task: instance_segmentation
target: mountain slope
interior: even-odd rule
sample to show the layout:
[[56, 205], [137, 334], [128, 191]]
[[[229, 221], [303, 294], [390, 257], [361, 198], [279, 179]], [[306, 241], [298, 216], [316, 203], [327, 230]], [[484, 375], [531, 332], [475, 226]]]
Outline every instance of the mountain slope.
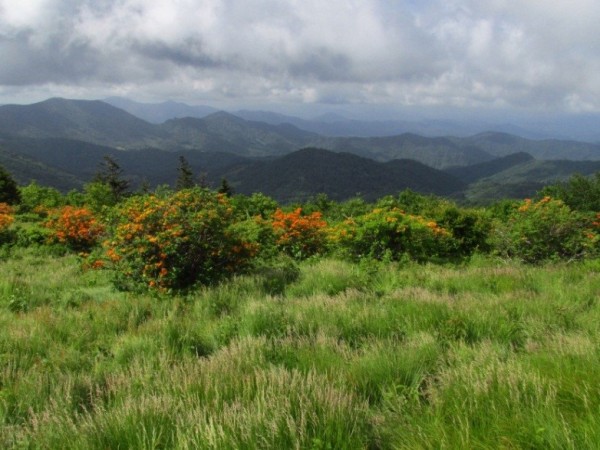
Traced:
[[[305, 125], [301, 119], [269, 113], [246, 114], [247, 117], [260, 118], [273, 123], [248, 120], [223, 112], [214, 113], [202, 118], [182, 118], [170, 120], [160, 125], [147, 122], [104, 102], [58, 99], [49, 100], [31, 105], [6, 105], [0, 107], [0, 133], [11, 134], [23, 137], [72, 139], [127, 150], [151, 147], [166, 150], [191, 149], [203, 151], [220, 151], [249, 156], [281, 155], [309, 146], [350, 153], [382, 161], [397, 159], [413, 159], [439, 169], [477, 164], [518, 152], [526, 152], [539, 159], [600, 160], [600, 144], [554, 140], [535, 141], [503, 133], [483, 133], [466, 138], [452, 137], [425, 137], [408, 133], [384, 137], [326, 137], [301, 129], [297, 126], [279, 121], [290, 119]], [[360, 124], [346, 121], [350, 128], [347, 133], [359, 132]], [[172, 103], [164, 106], [186, 111], [185, 106]], [[326, 118], [322, 123], [331, 124]]]
[[504, 182], [530, 182], [551, 183], [568, 178], [576, 173], [584, 175], [591, 175], [600, 170], [600, 161], [582, 161], [560, 160], [548, 160], [544, 161], [536, 160], [532, 160], [516, 165], [486, 178], [487, 181]]
[[567, 179], [575, 174], [590, 175], [600, 171], [600, 161], [585, 161], [553, 160], [541, 161], [532, 159], [505, 169], [485, 178], [481, 178], [470, 184], [465, 193], [465, 197], [473, 202], [483, 203], [504, 198], [515, 198], [520, 199], [532, 196], [544, 186], [559, 181]]
[[127, 178], [136, 186], [144, 180], [155, 186], [159, 184], [173, 184], [177, 176], [180, 156], [184, 156], [198, 177], [205, 173], [209, 179], [218, 182], [223, 171], [234, 164], [238, 164], [248, 161], [240, 156], [221, 152], [173, 151], [173, 152], [156, 149], [145, 149], [124, 151], [109, 147], [78, 141], [58, 138], [48, 139], [18, 138], [13, 136], [0, 138], [0, 148], [11, 148], [10, 155], [21, 157], [38, 165], [45, 167], [48, 172], [54, 171], [64, 174], [65, 183], [58, 183], [52, 179], [44, 179], [43, 174], [33, 171], [27, 176], [26, 166], [20, 169], [22, 183], [31, 179], [54, 186], [62, 190], [78, 187], [91, 180], [98, 170], [104, 156], [109, 156], [118, 162]]
[[398, 160], [385, 163], [378, 162], [347, 153], [336, 153], [322, 149], [308, 148], [297, 151], [274, 160], [257, 162], [231, 171], [225, 175], [235, 187], [236, 191], [242, 193], [262, 192], [284, 202], [306, 199], [319, 193], [325, 193], [334, 200], [343, 200], [358, 195], [371, 200], [409, 188], [422, 193], [450, 194], [462, 189], [464, 185], [453, 177], [412, 160]]
[[222, 151], [251, 156], [261, 156], [278, 155], [291, 152], [298, 149], [318, 137], [314, 134], [303, 131], [291, 125], [272, 125], [260, 122], [247, 121], [243, 119], [225, 112], [218, 112], [201, 119], [192, 118], [174, 119], [166, 121], [161, 128], [170, 134], [174, 143], [179, 147], [201, 149], [205, 151]]
[[79, 177], [73, 174], [45, 164], [40, 161], [21, 154], [17, 154], [6, 150], [0, 142], [0, 165], [10, 172], [19, 185], [24, 185], [34, 181], [41, 185], [53, 187], [64, 192], [76, 188], [78, 189], [82, 187], [83, 183]]
[[446, 173], [450, 174], [466, 183], [472, 183], [480, 179], [489, 177], [511, 168], [534, 160], [532, 156], [527, 153], [522, 152], [513, 154], [490, 161], [472, 165], [466, 166], [451, 167], [444, 170]]
[[24, 137], [45, 138], [63, 138], [79, 140], [103, 145], [133, 147], [143, 147], [162, 141], [166, 136], [159, 128], [117, 108], [100, 101], [67, 100], [55, 98], [31, 105], [6, 105], [0, 107], [0, 132]]
[[217, 109], [207, 106], [192, 106], [182, 103], [172, 101], [168, 101], [160, 103], [143, 103], [137, 102], [121, 97], [111, 97], [104, 100], [104, 102], [108, 103], [150, 123], [160, 124], [170, 119], [188, 117], [201, 118], [218, 111]]
[[554, 139], [538, 140], [525, 139], [511, 134], [494, 132], [485, 132], [468, 138], [460, 139], [461, 145], [469, 144], [473, 145], [490, 154], [495, 156], [500, 157], [519, 152], [524, 152], [528, 153], [537, 159], [546, 160], [566, 159], [573, 160], [600, 160], [600, 144], [595, 144], [575, 141]]
[[352, 153], [382, 161], [389, 161], [395, 159], [413, 159], [434, 168], [439, 169], [454, 166], [474, 164], [495, 159], [491, 155], [473, 145], [461, 145], [448, 138], [441, 137], [431, 138], [408, 133], [396, 136], [372, 138], [323, 138], [319, 141], [317, 146], [334, 151]]

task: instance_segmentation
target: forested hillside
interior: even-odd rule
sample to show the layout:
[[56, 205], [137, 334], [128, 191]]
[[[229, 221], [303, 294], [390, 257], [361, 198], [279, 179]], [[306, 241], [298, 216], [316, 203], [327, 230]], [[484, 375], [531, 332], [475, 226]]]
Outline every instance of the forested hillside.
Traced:
[[[244, 117], [266, 121], [249, 120], [224, 112], [213, 112], [209, 109], [187, 110], [180, 105], [169, 105], [183, 114], [187, 111], [201, 117], [179, 117], [160, 123], [150, 123], [105, 102], [51, 99], [34, 105], [8, 105], [0, 107], [0, 160], [23, 185], [32, 181], [56, 187], [63, 191], [80, 187], [92, 179], [104, 156], [110, 156], [120, 164], [133, 186], [166, 184], [174, 185], [180, 157], [185, 157], [197, 179], [216, 187], [224, 177], [239, 193], [266, 192], [279, 200], [304, 199], [319, 193], [341, 200], [360, 194], [369, 200], [407, 188], [420, 192], [447, 195], [473, 202], [488, 202], [503, 197], [520, 198], [531, 195], [545, 184], [566, 179], [577, 172], [588, 176], [598, 170], [599, 145], [559, 140], [534, 141], [502, 133], [485, 133], [466, 138], [446, 137], [427, 137], [409, 134], [381, 137], [325, 137], [284, 122], [285, 116], [246, 112]], [[313, 158], [307, 157], [306, 148], [320, 148]], [[328, 150], [341, 154], [337, 157], [323, 151]]]

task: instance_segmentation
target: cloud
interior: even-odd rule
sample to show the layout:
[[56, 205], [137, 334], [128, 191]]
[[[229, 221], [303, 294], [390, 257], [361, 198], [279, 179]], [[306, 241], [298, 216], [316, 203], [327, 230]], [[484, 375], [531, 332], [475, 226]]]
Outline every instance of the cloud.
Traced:
[[586, 110], [600, 110], [600, 44], [596, 27], [600, 19], [600, 3], [591, 0], [506, 2], [499, 0], [437, 0], [388, 2], [384, 0], [179, 0], [31, 0], [27, 2], [0, 0], [0, 92], [56, 89], [62, 92], [99, 92], [128, 94], [139, 97], [164, 96], [191, 101], [195, 99], [278, 102], [365, 103]]

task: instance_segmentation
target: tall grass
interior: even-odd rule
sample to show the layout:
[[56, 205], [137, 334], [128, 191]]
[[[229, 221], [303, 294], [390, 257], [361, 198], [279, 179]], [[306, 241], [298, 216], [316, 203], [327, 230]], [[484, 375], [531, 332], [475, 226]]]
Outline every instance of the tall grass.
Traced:
[[302, 262], [297, 273], [282, 267], [276, 284], [270, 283], [271, 272], [261, 271], [180, 297], [148, 297], [114, 291], [103, 271], [83, 271], [76, 256], [54, 257], [23, 251], [0, 264], [0, 448], [104, 449], [109, 448], [299, 448], [408, 448], [598, 448], [600, 444], [600, 364], [598, 357], [600, 346], [600, 266], [595, 262], [534, 267], [481, 258], [463, 266], [372, 263], [357, 265], [332, 259]]

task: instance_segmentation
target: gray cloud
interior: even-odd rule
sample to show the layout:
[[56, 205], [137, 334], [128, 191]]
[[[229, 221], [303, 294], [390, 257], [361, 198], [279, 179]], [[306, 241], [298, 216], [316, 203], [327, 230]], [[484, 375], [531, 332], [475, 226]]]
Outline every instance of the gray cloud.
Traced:
[[202, 100], [251, 102], [366, 103], [574, 110], [600, 111], [600, 36], [596, 31], [600, 16], [600, 4], [591, 0], [557, 0], [553, 2], [516, 2], [464, 0], [446, 1], [441, 0], [388, 2], [384, 0], [318, 0], [182, 0], [174, 3], [162, 0], [32, 0], [25, 2], [0, 0], [0, 102], [2, 97], [51, 92], [67, 96], [130, 95], [138, 98], [167, 96], [192, 102]]

